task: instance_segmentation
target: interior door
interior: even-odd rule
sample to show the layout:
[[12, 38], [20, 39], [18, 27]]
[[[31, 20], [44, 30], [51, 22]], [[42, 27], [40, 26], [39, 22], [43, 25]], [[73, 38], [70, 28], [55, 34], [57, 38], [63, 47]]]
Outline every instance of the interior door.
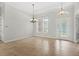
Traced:
[[1, 18], [0, 20], [0, 41], [1, 39]]
[[0, 39], [1, 41], [1, 37], [2, 25], [1, 14], [1, 9], [2, 11], [1, 6], [0, 4]]
[[2, 40], [3, 36], [3, 4], [4, 3], [0, 2], [0, 40]]

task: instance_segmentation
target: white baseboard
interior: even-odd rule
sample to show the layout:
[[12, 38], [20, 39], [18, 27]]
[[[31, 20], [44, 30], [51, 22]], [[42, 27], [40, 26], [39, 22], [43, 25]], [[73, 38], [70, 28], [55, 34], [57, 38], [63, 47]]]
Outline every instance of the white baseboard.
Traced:
[[79, 39], [78, 39], [74, 42], [79, 43]]
[[33, 37], [31, 35], [27, 37], [27, 36], [18, 37], [10, 40], [3, 40], [4, 43], [13, 42], [11, 41], [21, 40], [26, 38]]
[[[4, 43], [6, 43], [14, 41], [23, 39], [32, 37], [32, 35], [28, 36], [26, 36], [18, 37], [14, 39], [8, 40], [3, 40]], [[53, 36], [49, 36], [45, 35], [47, 36], [36, 35], [35, 36], [48, 38], [56, 39], [60, 39], [62, 38], [58, 38]], [[66, 40], [74, 42], [76, 41], [65, 39], [63, 40]]]
[[58, 39], [64, 40], [67, 41], [75, 42], [75, 41], [67, 39], [60, 38], [52, 36], [47, 36], [35, 35], [35, 36], [47, 38]]

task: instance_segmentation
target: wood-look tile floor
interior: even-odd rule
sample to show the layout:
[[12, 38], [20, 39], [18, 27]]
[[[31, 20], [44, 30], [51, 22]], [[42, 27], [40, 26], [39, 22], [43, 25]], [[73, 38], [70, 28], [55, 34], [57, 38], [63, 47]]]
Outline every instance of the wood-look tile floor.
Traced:
[[58, 56], [56, 55], [61, 56], [79, 56], [79, 44], [77, 44], [72, 42], [61, 40], [50, 39], [46, 38], [36, 37], [31, 37], [33, 38], [18, 40], [13, 42], [5, 43], [0, 43], [0, 56]]

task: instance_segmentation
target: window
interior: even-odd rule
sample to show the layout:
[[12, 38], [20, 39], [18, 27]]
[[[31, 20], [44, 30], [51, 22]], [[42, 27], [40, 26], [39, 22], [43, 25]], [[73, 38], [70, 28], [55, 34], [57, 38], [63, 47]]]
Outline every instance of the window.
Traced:
[[46, 32], [48, 32], [48, 19], [46, 18], [42, 18], [38, 20], [38, 22], [37, 26], [38, 24], [37, 29], [38, 31], [36, 32], [43, 32], [41, 33]]
[[37, 25], [37, 32], [43, 32], [43, 20], [41, 19], [39, 19]]
[[43, 19], [43, 28], [44, 32], [48, 32], [48, 19], [46, 18], [47, 19]]

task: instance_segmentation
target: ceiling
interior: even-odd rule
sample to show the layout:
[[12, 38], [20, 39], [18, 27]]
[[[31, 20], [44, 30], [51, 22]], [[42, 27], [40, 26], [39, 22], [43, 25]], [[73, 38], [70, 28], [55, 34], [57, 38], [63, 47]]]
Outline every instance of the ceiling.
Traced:
[[[35, 5], [35, 11], [34, 9], [35, 13], [36, 14], [38, 14], [36, 15], [44, 13], [58, 9], [61, 7], [61, 2], [6, 2], [6, 4], [20, 10], [30, 14], [34, 13], [33, 12], [32, 4], [34, 3]], [[62, 3], [64, 8], [68, 7], [69, 6], [73, 5], [73, 3], [71, 2], [64, 2]]]

